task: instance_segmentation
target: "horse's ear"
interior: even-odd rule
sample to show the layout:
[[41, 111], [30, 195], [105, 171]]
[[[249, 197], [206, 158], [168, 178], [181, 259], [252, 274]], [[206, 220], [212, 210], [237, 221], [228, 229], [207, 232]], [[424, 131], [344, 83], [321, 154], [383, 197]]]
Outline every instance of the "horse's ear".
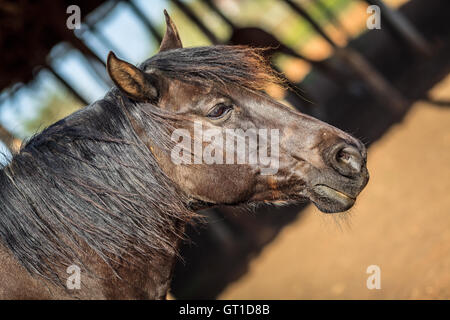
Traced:
[[129, 97], [137, 101], [150, 100], [156, 100], [158, 95], [158, 91], [154, 84], [154, 81], [151, 81], [150, 76], [131, 64], [116, 57], [114, 53], [110, 52], [107, 59], [107, 70], [111, 78], [118, 88]]
[[159, 52], [160, 52], [172, 49], [182, 48], [182, 43], [175, 25], [168, 14], [166, 10], [164, 10], [164, 13], [166, 21], [166, 31], [161, 43]]

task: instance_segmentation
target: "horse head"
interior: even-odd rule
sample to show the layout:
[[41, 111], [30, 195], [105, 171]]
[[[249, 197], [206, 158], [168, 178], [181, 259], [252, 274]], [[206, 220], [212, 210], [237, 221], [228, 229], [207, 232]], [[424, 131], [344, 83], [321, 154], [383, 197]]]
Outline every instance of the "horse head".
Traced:
[[[368, 182], [369, 175], [366, 166], [366, 148], [359, 140], [332, 126], [295, 110], [273, 99], [261, 91], [268, 82], [277, 82], [278, 78], [268, 65], [259, 50], [241, 46], [217, 46], [190, 48], [183, 48], [176, 27], [166, 12], [167, 29], [158, 53], [137, 67], [109, 53], [107, 69], [122, 96], [132, 102], [132, 107], [126, 110], [134, 129], [152, 152], [163, 171], [190, 200], [189, 206], [200, 208], [216, 205], [241, 205], [251, 203], [289, 203], [310, 199], [321, 211], [330, 213], [344, 211], [352, 207], [358, 195]], [[170, 120], [171, 126], [166, 138], [168, 143], [161, 144], [158, 137], [148, 134], [148, 126], [156, 124], [147, 122], [145, 114], [159, 114], [161, 121]]]

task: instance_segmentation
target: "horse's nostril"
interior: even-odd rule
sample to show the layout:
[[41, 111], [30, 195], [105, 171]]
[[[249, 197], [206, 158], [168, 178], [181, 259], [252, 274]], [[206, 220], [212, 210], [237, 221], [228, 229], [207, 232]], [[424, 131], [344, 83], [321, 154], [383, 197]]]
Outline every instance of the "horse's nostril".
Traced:
[[346, 175], [350, 175], [360, 173], [362, 169], [363, 163], [363, 158], [360, 152], [357, 148], [350, 145], [344, 144], [346, 145], [341, 146], [337, 149], [335, 154], [331, 162], [332, 166], [338, 171], [342, 174]]

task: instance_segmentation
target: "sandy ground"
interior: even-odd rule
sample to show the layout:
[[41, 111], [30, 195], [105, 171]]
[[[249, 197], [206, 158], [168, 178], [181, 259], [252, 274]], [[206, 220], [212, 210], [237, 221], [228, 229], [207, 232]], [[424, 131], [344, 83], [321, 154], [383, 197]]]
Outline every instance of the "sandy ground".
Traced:
[[[273, 242], [252, 262], [248, 273], [238, 281], [230, 285], [219, 298], [226, 299], [450, 299], [450, 107], [439, 107], [423, 102], [417, 102], [412, 108], [402, 123], [394, 127], [380, 140], [370, 147], [368, 163], [371, 179], [367, 187], [360, 196], [355, 207], [345, 216], [324, 215], [312, 206], [295, 222], [285, 228]], [[366, 271], [369, 265], [378, 265], [381, 271], [381, 289], [369, 290], [365, 284], [369, 275]], [[450, 101], [450, 76], [430, 91], [432, 98]]]

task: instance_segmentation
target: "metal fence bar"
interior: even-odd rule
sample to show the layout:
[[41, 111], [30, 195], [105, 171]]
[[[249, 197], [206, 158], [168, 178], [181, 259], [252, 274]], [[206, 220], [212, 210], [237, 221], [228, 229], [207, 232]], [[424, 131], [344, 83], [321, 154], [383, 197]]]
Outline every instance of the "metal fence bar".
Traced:
[[285, 0], [283, 1], [289, 5], [289, 6], [306, 20], [310, 23], [310, 24], [316, 31], [318, 33], [333, 47], [336, 48], [337, 46], [334, 42], [322, 29], [314, 20], [309, 14], [306, 10], [299, 5], [295, 3], [291, 0]]
[[351, 38], [351, 34], [350, 33], [346, 28], [339, 20], [336, 14], [325, 5], [324, 4], [321, 0], [315, 0], [314, 3], [318, 8], [321, 12], [322, 11], [325, 15], [335, 27], [343, 32], [347, 40]]
[[[344, 88], [346, 91], [349, 81], [348, 76], [343, 74], [332, 64], [327, 61], [319, 61], [311, 59], [299, 53], [290, 47], [283, 44], [272, 34], [264, 30], [257, 27], [253, 27], [253, 32], [258, 31], [258, 38], [244, 38], [239, 36], [241, 32], [243, 33], [250, 28], [241, 28], [237, 26], [225, 15], [221, 11], [215, 4], [213, 0], [202, 0], [210, 9], [221, 17], [232, 29], [232, 35], [229, 41], [233, 44], [244, 45], [255, 45], [267, 48], [271, 48], [269, 51], [282, 53], [305, 61], [313, 66], [318, 71], [327, 77], [337, 85]], [[290, 86], [295, 91], [299, 89], [302, 91], [302, 95], [305, 95], [299, 84], [288, 81]], [[282, 74], [284, 74], [281, 71], [277, 70]], [[311, 103], [307, 102], [308, 106]]]
[[159, 44], [162, 40], [162, 37], [155, 27], [151, 22], [131, 0], [126, 0], [126, 2], [130, 7], [139, 19], [140, 19], [156, 40]]
[[368, 3], [372, 5], [376, 5], [381, 9], [382, 19], [386, 21], [389, 28], [395, 33], [412, 48], [419, 53], [426, 56], [431, 56], [431, 50], [429, 45], [425, 39], [417, 29], [410, 23], [408, 19], [402, 14], [397, 10], [393, 10], [386, 5], [382, 0], [364, 0]]
[[190, 20], [202, 31], [213, 44], [217, 44], [220, 42], [217, 38], [203, 23], [196, 15], [187, 5], [182, 2], [178, 0], [171, 0]]
[[360, 53], [350, 48], [351, 47], [342, 48], [335, 44], [307, 12], [299, 5], [290, 0], [283, 0], [300, 15], [305, 18], [322, 37], [335, 49], [337, 57], [341, 59], [367, 86], [374, 96], [379, 99], [381, 103], [387, 103], [393, 113], [398, 114], [402, 112], [406, 106], [407, 102], [401, 93], [380, 74]]
[[234, 30], [237, 29], [237, 26], [220, 10], [214, 2], [213, 0], [203, 0], [203, 2], [207, 5], [209, 9], [215, 13], [227, 24]]
[[52, 73], [52, 75], [56, 77], [58, 81], [60, 81], [66, 88], [69, 92], [81, 102], [85, 105], [87, 105], [89, 104], [87, 100], [78, 93], [69, 83], [56, 72], [52, 66], [48, 64], [48, 65], [45, 66], [45, 70], [46, 69]]

